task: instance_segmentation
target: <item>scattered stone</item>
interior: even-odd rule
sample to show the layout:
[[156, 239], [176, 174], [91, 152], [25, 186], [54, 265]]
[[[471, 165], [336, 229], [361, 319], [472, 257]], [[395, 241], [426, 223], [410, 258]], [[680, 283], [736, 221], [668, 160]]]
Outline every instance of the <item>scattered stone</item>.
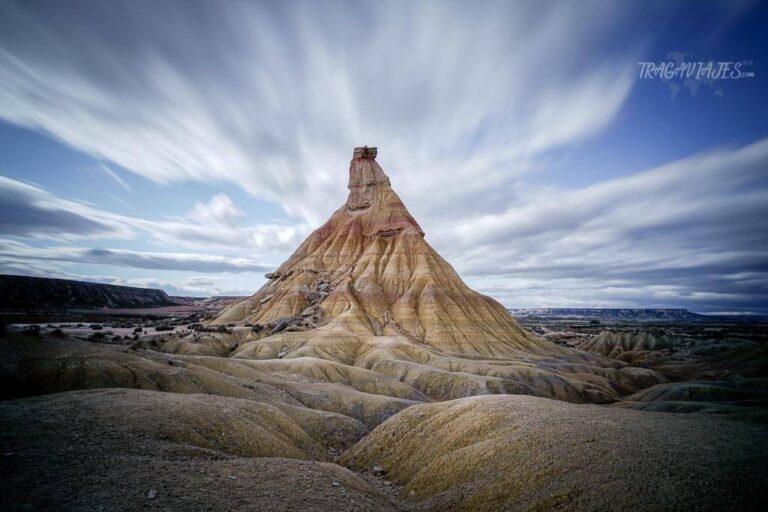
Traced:
[[304, 310], [302, 311], [301, 315], [302, 317], [311, 316], [315, 314], [318, 310], [317, 306], [313, 305], [308, 307]]
[[384, 486], [391, 486], [392, 484], [392, 482], [388, 480], [385, 480], [383, 483]]
[[341, 485], [340, 482], [336, 481], [332, 481], [332, 486], [337, 487], [339, 487]]
[[322, 283], [318, 286], [318, 290], [321, 291], [327, 291], [329, 288], [329, 284], [327, 283]]
[[286, 329], [290, 324], [290, 319], [284, 319], [277, 322], [277, 323], [272, 329], [269, 334], [275, 334], [280, 332]]
[[277, 357], [281, 359], [288, 353], [288, 349], [286, 348], [284, 348], [279, 352]]
[[273, 298], [273, 295], [268, 295], [260, 300], [260, 304], [264, 304], [269, 301]]
[[277, 279], [281, 277], [281, 273], [277, 272], [271, 272], [265, 274], [265, 278], [270, 280], [275, 279]]
[[374, 465], [371, 470], [373, 475], [376, 476], [381, 476], [385, 474], [386, 472], [382, 467], [378, 465]]
[[146, 496], [146, 499], [155, 499], [157, 495], [157, 491], [154, 489], [150, 489], [152, 490], [149, 490]]

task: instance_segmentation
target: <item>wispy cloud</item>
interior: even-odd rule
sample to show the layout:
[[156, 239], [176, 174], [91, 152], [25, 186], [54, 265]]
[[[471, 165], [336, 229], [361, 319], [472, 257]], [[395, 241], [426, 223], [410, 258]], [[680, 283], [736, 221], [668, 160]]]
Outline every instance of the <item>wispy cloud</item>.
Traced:
[[13, 262], [17, 265], [27, 264], [32, 260], [55, 262], [86, 263], [144, 269], [218, 273], [263, 272], [271, 269], [272, 265], [250, 259], [191, 253], [160, 253], [117, 249], [87, 248], [63, 246], [45, 247], [34, 247], [23, 243], [0, 238], [0, 258], [6, 262]]
[[110, 167], [103, 163], [99, 163], [99, 168], [105, 173], [114, 181], [126, 191], [130, 191], [132, 190], [131, 186], [127, 183], [114, 171]]
[[207, 203], [198, 202], [185, 214], [172, 218], [155, 220], [117, 214], [56, 196], [38, 186], [0, 176], [0, 235], [67, 241], [90, 239], [130, 239], [140, 234], [174, 246], [198, 250], [229, 249], [249, 250], [262, 252], [288, 250], [301, 241], [302, 236], [308, 233], [309, 227], [305, 224], [268, 224], [242, 225], [237, 222], [245, 215], [226, 194], [217, 194]]
[[[631, 89], [637, 53], [645, 41], [627, 39], [621, 50], [606, 52], [599, 47], [607, 36], [650, 14], [629, 4], [581, 3], [487, 2], [476, 6], [461, 2], [287, 2], [282, 4], [232, 1], [215, 7], [204, 2], [180, 11], [165, 1], [153, 4], [151, 17], [131, 2], [85, 3], [79, 24], [66, 23], [71, 7], [55, 5], [40, 11], [27, 3], [4, 2], [0, 9], [0, 117], [43, 131], [75, 147], [160, 183], [190, 180], [232, 182], [254, 195], [280, 203], [285, 210], [315, 224], [323, 220], [344, 197], [346, 151], [362, 142], [383, 146], [382, 160], [401, 181], [406, 199], [424, 189], [436, 191], [430, 205], [440, 210], [470, 182], [476, 198], [511, 178], [509, 169], [524, 169], [526, 160], [546, 151], [594, 136], [614, 119]], [[555, 54], [569, 65], [544, 65]]]
[[532, 189], [501, 213], [480, 215], [445, 224], [436, 231], [434, 241], [459, 268], [487, 290], [514, 305], [570, 305], [577, 303], [604, 306], [634, 304], [696, 305], [704, 309], [728, 305], [734, 310], [764, 311], [768, 306], [768, 233], [764, 226], [768, 213], [768, 138], [749, 145], [707, 152], [626, 177], [576, 189]]
[[104, 237], [126, 239], [132, 236], [133, 232], [119, 216], [83, 204], [58, 197], [37, 186], [0, 176], [0, 234], [37, 238], [47, 238], [65, 240], [84, 238]]
[[[252, 195], [280, 204], [296, 222], [248, 224], [243, 212], [227, 195], [219, 194], [174, 216], [161, 219], [119, 215], [50, 194], [43, 186], [0, 178], [0, 233], [6, 237], [86, 243], [133, 237], [190, 251], [191, 256], [111, 249], [101, 252], [68, 246], [10, 247], [8, 253], [37, 255], [5, 262], [35, 272], [37, 262], [95, 262], [128, 267], [239, 272], [233, 260], [212, 261], [198, 254], [215, 250], [259, 256], [265, 251], [288, 251], [344, 201], [348, 152], [356, 144], [376, 144], [381, 148], [379, 160], [434, 245], [475, 284], [511, 305], [624, 305], [689, 304], [731, 310], [766, 309], [766, 232], [759, 220], [766, 218], [766, 141], [740, 148], [724, 148], [630, 176], [578, 188], [523, 186], [523, 177], [542, 167], [555, 153], [593, 139], [612, 127], [632, 92], [637, 61], [655, 30], [633, 30], [664, 24], [674, 12], [667, 2], [333, 2], [185, 2], [182, 10], [173, 2], [153, 2], [150, 10], [131, 1], [34, 3], [9, 1], [0, 3], [0, 119], [40, 131], [105, 163], [102, 170], [121, 186], [128, 185], [114, 167], [165, 184], [187, 181], [234, 184]], [[721, 19], [744, 10], [723, 2]], [[71, 24], [73, 9], [83, 14]]]

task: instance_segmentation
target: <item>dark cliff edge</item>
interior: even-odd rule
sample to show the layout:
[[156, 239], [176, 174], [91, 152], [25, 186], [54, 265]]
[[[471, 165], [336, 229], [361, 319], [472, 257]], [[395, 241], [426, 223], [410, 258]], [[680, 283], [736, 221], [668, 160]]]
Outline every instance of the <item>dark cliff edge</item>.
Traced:
[[177, 305], [178, 303], [169, 297], [165, 291], [158, 289], [131, 287], [71, 280], [10, 275], [0, 275], [0, 311], [58, 310], [75, 309], [148, 307]]

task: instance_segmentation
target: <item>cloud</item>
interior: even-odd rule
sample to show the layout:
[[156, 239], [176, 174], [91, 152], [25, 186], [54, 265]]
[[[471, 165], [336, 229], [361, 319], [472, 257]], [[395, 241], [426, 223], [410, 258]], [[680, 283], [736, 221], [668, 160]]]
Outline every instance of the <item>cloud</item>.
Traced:
[[[252, 195], [278, 203], [297, 220], [289, 225], [274, 223], [247, 225], [242, 211], [223, 193], [174, 217], [154, 219], [118, 215], [51, 195], [41, 187], [5, 179], [0, 182], [0, 233], [7, 236], [70, 241], [141, 237], [194, 252], [254, 253], [291, 250], [344, 200], [348, 153], [355, 144], [379, 145], [379, 160], [432, 242], [472, 283], [512, 306], [691, 304], [705, 309], [766, 310], [765, 236], [765, 142], [702, 154], [634, 175], [579, 188], [524, 186], [522, 177], [543, 167], [552, 154], [600, 135], [615, 122], [632, 90], [638, 58], [675, 13], [665, 2], [455, 2], [187, 2], [181, 10], [172, 2], [154, 2], [151, 10], [129, 1], [36, 4], [10, 1], [0, 2], [0, 119], [45, 133], [102, 161], [159, 183], [193, 181], [234, 184]], [[99, 261], [111, 264], [232, 268], [232, 263], [109, 249], [104, 252], [50, 246], [51, 261]], [[730, 7], [723, 3], [721, 19], [731, 20]], [[699, 4], [676, 5], [684, 15]]]
[[0, 234], [30, 237], [45, 237], [59, 239], [70, 239], [90, 237], [128, 238], [132, 236], [131, 230], [114, 215], [77, 202], [59, 198], [34, 185], [0, 176]]
[[503, 298], [510, 305], [570, 305], [577, 303], [596, 306], [647, 305], [688, 305], [705, 310], [716, 309], [766, 311], [768, 307], [768, 235], [763, 222], [768, 216], [768, 138], [746, 146], [705, 152], [640, 173], [576, 189], [533, 189], [501, 213], [478, 215], [440, 226], [433, 241], [468, 276], [486, 291]]
[[[352, 146], [364, 143], [382, 146], [381, 157], [409, 203], [424, 190], [434, 191], [423, 211], [444, 210], [454, 197], [486, 198], [529, 162], [546, 151], [593, 137], [611, 123], [626, 100], [634, 80], [636, 58], [645, 41], [626, 29], [658, 14], [658, 8], [596, 3], [485, 2], [480, 6], [463, 2], [268, 2], [230, 2], [215, 6], [202, 2], [175, 9], [173, 3], [154, 3], [151, 16], [134, 2], [81, 2], [77, 24], [70, 23], [73, 5], [39, 8], [27, 2], [4, 2], [0, 10], [0, 118], [41, 131], [83, 151], [162, 184], [190, 180], [233, 183], [252, 194], [281, 204], [286, 211], [316, 225], [344, 200], [345, 168]], [[622, 47], [607, 51], [603, 42], [616, 32], [624, 35]]]
[[104, 163], [100, 163], [99, 168], [104, 172], [114, 181], [125, 190], [130, 191], [132, 190], [131, 186], [126, 183], [119, 175]]
[[229, 250], [235, 249], [266, 252], [292, 249], [310, 229], [306, 224], [271, 224], [241, 225], [237, 222], [243, 219], [244, 214], [226, 194], [217, 194], [207, 203], [198, 202], [188, 213], [173, 218], [154, 220], [117, 214], [56, 196], [37, 186], [0, 176], [0, 235], [71, 241], [87, 239], [131, 239], [143, 234], [170, 245], [198, 250], [224, 249]]
[[197, 202], [192, 210], [186, 216], [191, 220], [205, 223], [212, 222], [223, 224], [233, 225], [239, 220], [245, 217], [245, 213], [233, 203], [233, 201], [226, 195], [221, 193], [214, 195], [208, 203]]
[[245, 258], [233, 258], [213, 255], [186, 253], [160, 253], [115, 249], [86, 248], [61, 246], [41, 248], [6, 239], [0, 239], [0, 257], [5, 264], [28, 265], [31, 260], [57, 262], [84, 263], [143, 269], [220, 273], [263, 272], [272, 269], [272, 265]]

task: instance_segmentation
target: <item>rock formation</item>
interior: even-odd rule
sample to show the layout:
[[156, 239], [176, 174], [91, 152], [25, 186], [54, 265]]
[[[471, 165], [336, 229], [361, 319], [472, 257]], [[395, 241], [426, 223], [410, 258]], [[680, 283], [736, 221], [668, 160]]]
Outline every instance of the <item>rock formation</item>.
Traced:
[[596, 355], [560, 347], [522, 329], [501, 304], [470, 289], [451, 266], [426, 242], [423, 231], [392, 188], [389, 179], [376, 161], [376, 148], [355, 148], [349, 170], [349, 198], [326, 223], [313, 232], [276, 271], [266, 275], [269, 280], [256, 294], [226, 309], [214, 320], [215, 324], [256, 324], [258, 331], [235, 352], [233, 357], [261, 359], [311, 357], [364, 367], [412, 385], [434, 399], [445, 399], [484, 393], [525, 393], [577, 401], [609, 402], [638, 388], [636, 374], [622, 371], [622, 364]]
[[[5, 449], [0, 461], [2, 510], [142, 510], [149, 507], [177, 510], [217, 509], [300, 510], [764, 510], [768, 493], [767, 344], [681, 361], [684, 371], [661, 365], [669, 375], [689, 375], [700, 382], [668, 382], [654, 369], [636, 366], [638, 361], [676, 350], [669, 339], [643, 335], [603, 335], [582, 345], [588, 350], [557, 345], [523, 330], [498, 302], [472, 291], [431, 247], [375, 160], [376, 149], [357, 147], [351, 164], [348, 201], [268, 278], [269, 282], [251, 297], [224, 310], [214, 323], [221, 325], [132, 341], [101, 343], [43, 332], [0, 331], [0, 443]], [[670, 415], [647, 411], [709, 412], [709, 414]], [[564, 402], [612, 402], [610, 406]]]
[[349, 196], [346, 203], [322, 226], [316, 230], [276, 272], [269, 274], [271, 280], [252, 297], [224, 311], [215, 323], [241, 322], [270, 324], [274, 333], [277, 326], [296, 327], [296, 318], [311, 318], [299, 326], [316, 327], [325, 331], [337, 330], [364, 336], [390, 336], [401, 337], [445, 351], [493, 356], [514, 354], [519, 349], [535, 352], [545, 352], [535, 338], [523, 330], [499, 303], [468, 288], [454, 270], [424, 239], [424, 233], [390, 185], [390, 181], [375, 159], [376, 148], [356, 148], [349, 170]]

